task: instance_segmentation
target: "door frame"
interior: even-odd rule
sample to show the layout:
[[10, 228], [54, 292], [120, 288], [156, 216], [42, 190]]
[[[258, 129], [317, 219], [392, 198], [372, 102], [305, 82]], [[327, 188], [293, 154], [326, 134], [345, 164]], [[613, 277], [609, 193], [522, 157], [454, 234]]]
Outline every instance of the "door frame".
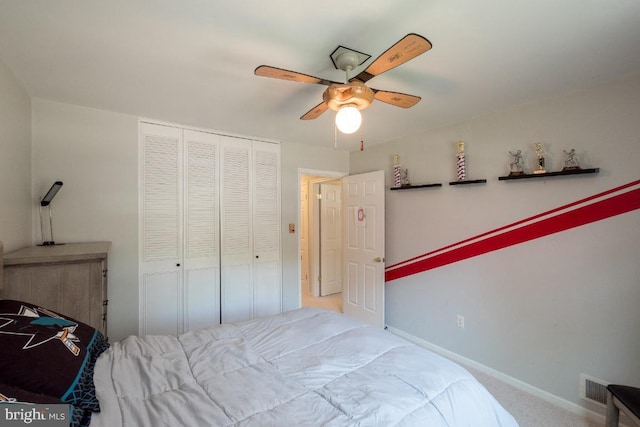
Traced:
[[[302, 175], [310, 175], [323, 178], [330, 180], [340, 179], [350, 174], [345, 172], [321, 170], [302, 168], [298, 168], [297, 191], [297, 223], [299, 227], [301, 223], [301, 202], [300, 200]], [[298, 234], [297, 243], [297, 262], [298, 266], [297, 277], [298, 284], [297, 288], [298, 292], [298, 308], [302, 307], [302, 282], [301, 278], [302, 268], [300, 236]]]

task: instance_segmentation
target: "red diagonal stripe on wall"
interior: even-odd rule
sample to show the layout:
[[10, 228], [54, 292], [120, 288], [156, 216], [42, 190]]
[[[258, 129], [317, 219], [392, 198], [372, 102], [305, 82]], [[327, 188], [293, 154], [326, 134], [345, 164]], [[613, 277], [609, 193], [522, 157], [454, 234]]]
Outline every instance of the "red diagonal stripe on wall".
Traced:
[[[432, 269], [497, 250], [604, 219], [634, 210], [640, 209], [640, 189], [635, 189], [625, 193], [562, 213], [527, 225], [492, 236], [425, 259], [418, 260], [402, 266], [401, 263], [388, 267], [385, 276], [385, 281], [390, 281]], [[640, 183], [640, 180], [601, 194], [607, 194]], [[558, 211], [562, 208], [558, 208], [547, 213]], [[545, 215], [541, 214], [531, 218], [537, 218]], [[494, 231], [502, 230], [511, 226], [507, 226]], [[572, 206], [580, 203], [577, 202], [566, 206]], [[493, 232], [489, 232], [480, 236], [485, 236]], [[457, 246], [457, 244], [448, 246], [447, 248]], [[525, 220], [515, 223], [519, 224], [525, 222]], [[474, 239], [468, 239], [462, 242], [467, 242]], [[594, 196], [586, 200], [590, 200], [598, 196]], [[438, 250], [431, 253], [442, 252]]]

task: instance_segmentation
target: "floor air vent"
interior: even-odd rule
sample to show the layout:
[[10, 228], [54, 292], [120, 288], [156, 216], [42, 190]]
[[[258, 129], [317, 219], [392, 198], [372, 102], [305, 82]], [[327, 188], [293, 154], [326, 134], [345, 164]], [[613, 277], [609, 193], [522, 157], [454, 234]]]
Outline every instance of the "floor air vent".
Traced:
[[587, 400], [606, 406], [607, 400], [607, 391], [606, 387], [608, 383], [602, 380], [584, 374], [580, 374], [580, 398]]

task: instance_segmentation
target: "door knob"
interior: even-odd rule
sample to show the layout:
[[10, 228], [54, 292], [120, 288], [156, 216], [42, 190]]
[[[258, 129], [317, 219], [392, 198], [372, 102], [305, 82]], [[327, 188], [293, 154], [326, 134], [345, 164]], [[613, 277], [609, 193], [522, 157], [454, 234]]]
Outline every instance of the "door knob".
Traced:
[[384, 262], [385, 259], [380, 257], [376, 257], [375, 259], [374, 257], [374, 261], [379, 263], [380, 262]]

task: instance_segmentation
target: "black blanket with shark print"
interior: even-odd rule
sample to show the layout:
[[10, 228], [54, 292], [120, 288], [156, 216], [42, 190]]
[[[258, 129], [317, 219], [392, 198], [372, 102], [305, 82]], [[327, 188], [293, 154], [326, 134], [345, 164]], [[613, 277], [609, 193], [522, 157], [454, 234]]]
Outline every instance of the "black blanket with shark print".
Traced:
[[0, 300], [0, 382], [27, 392], [51, 397], [87, 411], [99, 411], [99, 403], [96, 398], [93, 380], [93, 369], [97, 358], [108, 346], [101, 333], [88, 325], [42, 307], [24, 302], [11, 300]]

